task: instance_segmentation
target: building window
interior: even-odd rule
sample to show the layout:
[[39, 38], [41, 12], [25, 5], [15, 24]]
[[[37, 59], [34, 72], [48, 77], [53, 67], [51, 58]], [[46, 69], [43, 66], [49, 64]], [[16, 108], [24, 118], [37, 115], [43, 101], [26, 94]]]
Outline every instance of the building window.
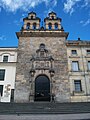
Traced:
[[76, 80], [74, 81], [75, 91], [78, 92], [82, 91], [82, 89], [81, 80]]
[[5, 71], [6, 70], [2, 69], [0, 71], [0, 80], [4, 80], [5, 75]]
[[90, 54], [90, 50], [87, 50], [87, 54]]
[[3, 85], [0, 85], [0, 94], [2, 97], [3, 93]]
[[90, 72], [90, 61], [88, 61], [88, 69]]
[[59, 29], [58, 28], [58, 24], [56, 22], [55, 24], [55, 30]]
[[75, 50], [73, 50], [71, 51], [73, 55], [76, 55], [77, 53], [77, 51]]
[[52, 24], [50, 22], [48, 25], [48, 29], [51, 30], [52, 28]]
[[79, 65], [78, 61], [72, 61], [72, 71], [79, 71]]
[[3, 56], [3, 62], [8, 62], [8, 56]]

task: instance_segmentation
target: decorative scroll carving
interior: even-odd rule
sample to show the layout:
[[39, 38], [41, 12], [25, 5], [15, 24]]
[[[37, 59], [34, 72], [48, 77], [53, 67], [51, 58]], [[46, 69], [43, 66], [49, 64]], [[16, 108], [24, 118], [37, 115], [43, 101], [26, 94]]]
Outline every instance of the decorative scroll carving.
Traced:
[[52, 69], [54, 71], [53, 67], [54, 69], [53, 65], [54, 67], [53, 63], [54, 65], [54, 60], [52, 56], [49, 55], [48, 51], [45, 46], [46, 45], [42, 43], [41, 45], [40, 43], [39, 49], [36, 50], [36, 54], [34, 57], [33, 55], [30, 61], [32, 62], [32, 66], [31, 71], [38, 70], [43, 70], [41, 69], [45, 70], [49, 70], [49, 73]]

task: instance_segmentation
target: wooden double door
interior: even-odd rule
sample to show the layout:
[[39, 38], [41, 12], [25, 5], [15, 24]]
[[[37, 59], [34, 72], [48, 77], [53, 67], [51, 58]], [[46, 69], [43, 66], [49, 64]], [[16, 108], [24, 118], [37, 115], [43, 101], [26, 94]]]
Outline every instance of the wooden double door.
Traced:
[[34, 101], [50, 101], [50, 81], [48, 77], [44, 75], [39, 75], [35, 80], [35, 94]]

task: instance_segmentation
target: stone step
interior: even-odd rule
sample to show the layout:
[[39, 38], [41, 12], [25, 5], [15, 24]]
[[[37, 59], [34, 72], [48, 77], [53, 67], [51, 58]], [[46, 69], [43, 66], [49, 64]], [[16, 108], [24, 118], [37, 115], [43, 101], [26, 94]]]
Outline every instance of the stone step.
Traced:
[[0, 103], [0, 114], [67, 114], [82, 113], [90, 113], [90, 103], [51, 103], [45, 102], [47, 103], [43, 102], [35, 102], [33, 103]]

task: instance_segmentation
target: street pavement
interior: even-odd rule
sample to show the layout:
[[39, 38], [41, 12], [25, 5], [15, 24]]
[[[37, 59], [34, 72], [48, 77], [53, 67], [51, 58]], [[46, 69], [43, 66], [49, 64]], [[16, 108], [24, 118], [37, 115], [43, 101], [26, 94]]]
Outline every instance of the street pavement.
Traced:
[[39, 115], [41, 114], [37, 115], [36, 114], [30, 115], [25, 115], [27, 114], [23, 115], [25, 114], [20, 115], [22, 114], [18, 115], [0, 115], [0, 120], [90, 120], [90, 113], [85, 113], [87, 114], [52, 114], [54, 115], [47, 114], [43, 114]]

